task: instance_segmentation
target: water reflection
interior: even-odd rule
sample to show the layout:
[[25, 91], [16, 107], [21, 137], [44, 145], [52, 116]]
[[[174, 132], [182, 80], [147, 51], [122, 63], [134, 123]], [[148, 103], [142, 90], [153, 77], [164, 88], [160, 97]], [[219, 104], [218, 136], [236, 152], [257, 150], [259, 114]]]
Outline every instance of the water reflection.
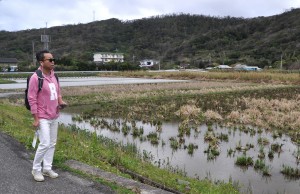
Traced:
[[[110, 119], [104, 119], [103, 121], [110, 125], [120, 126], [119, 130], [113, 131], [109, 129], [94, 125], [87, 121], [77, 122], [72, 120], [72, 113], [61, 113], [60, 122], [66, 124], [74, 124], [83, 129], [87, 129], [98, 134], [123, 143], [123, 144], [134, 143], [142, 153], [148, 157], [153, 159], [152, 162], [156, 165], [163, 167], [168, 167], [172, 166], [174, 170], [178, 169], [192, 177], [198, 177], [202, 179], [206, 177], [212, 180], [222, 180], [226, 182], [230, 180], [237, 182], [241, 185], [241, 192], [248, 193], [299, 193], [300, 187], [300, 183], [299, 179], [293, 180], [288, 180], [280, 173], [283, 165], [299, 168], [296, 160], [295, 153], [299, 149], [293, 144], [288, 136], [283, 135], [279, 138], [273, 138], [274, 135], [263, 130], [252, 129], [248, 130], [230, 129], [216, 125], [212, 126], [213, 133], [217, 135], [224, 134], [228, 135], [228, 140], [219, 141], [218, 144], [220, 151], [219, 155], [212, 159], [208, 157], [207, 151], [209, 144], [205, 139], [206, 134], [211, 131], [211, 128], [205, 125], [201, 125], [190, 131], [190, 135], [184, 137], [184, 145], [192, 144], [197, 145], [197, 149], [194, 149], [192, 154], [188, 154], [188, 149], [184, 149], [183, 145], [175, 151], [172, 147], [170, 138], [177, 138], [179, 122], [163, 122], [158, 133], [159, 137], [158, 143], [154, 145], [147, 141], [146, 136], [157, 131], [157, 126], [140, 122], [134, 122], [135, 128], [143, 130], [143, 138], [135, 137], [132, 134], [132, 129], [126, 136], [122, 130], [122, 124], [126, 123], [127, 127], [132, 127], [133, 124], [120, 119], [116, 120]], [[269, 169], [271, 176], [263, 176], [261, 171], [255, 170], [253, 166], [243, 168], [235, 164], [236, 158], [242, 156], [246, 153], [246, 157], [251, 157], [254, 161], [258, 160], [259, 153], [265, 153], [264, 159], [265, 165], [270, 167]], [[281, 145], [281, 152], [274, 152], [273, 158], [267, 156], [274, 144]], [[248, 145], [253, 145], [248, 151], [242, 150]], [[238, 145], [244, 148], [239, 151], [237, 149]], [[228, 150], [234, 150], [230, 155]]]

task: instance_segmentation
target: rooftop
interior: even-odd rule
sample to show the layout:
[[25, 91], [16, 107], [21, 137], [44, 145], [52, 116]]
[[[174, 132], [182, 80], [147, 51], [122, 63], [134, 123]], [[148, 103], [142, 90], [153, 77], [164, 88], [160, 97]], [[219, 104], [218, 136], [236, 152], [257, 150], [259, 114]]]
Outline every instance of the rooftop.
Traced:
[[18, 60], [15, 58], [0, 58], [0, 63], [18, 63]]

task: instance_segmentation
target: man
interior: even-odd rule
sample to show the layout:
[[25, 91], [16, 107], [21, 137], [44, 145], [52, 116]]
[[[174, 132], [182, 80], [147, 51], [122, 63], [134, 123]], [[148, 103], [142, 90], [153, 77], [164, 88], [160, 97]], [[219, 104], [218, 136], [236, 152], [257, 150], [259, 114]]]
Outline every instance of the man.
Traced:
[[30, 105], [31, 109], [30, 109], [34, 119], [33, 125], [35, 129], [38, 128], [39, 140], [40, 142], [37, 149], [33, 163], [32, 175], [36, 181], [44, 181], [44, 176], [48, 176], [52, 178], [57, 178], [59, 175], [52, 170], [52, 165], [56, 142], [57, 141], [58, 123], [57, 119], [59, 115], [59, 108], [67, 105], [62, 99], [59, 84], [54, 74], [54, 64], [55, 60], [52, 55], [48, 50], [43, 50], [35, 54], [36, 58], [40, 65], [38, 69], [42, 71], [43, 78], [43, 84], [41, 89], [39, 92], [38, 76], [35, 72], [31, 77], [29, 82], [28, 93], [28, 101]]

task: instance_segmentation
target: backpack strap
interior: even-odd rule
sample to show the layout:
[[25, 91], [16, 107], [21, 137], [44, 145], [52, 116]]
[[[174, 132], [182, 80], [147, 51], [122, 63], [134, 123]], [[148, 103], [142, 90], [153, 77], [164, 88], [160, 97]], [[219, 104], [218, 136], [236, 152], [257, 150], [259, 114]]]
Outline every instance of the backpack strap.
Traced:
[[44, 77], [43, 78], [42, 71], [39, 69], [35, 71], [38, 77], [38, 89], [39, 87], [38, 92], [41, 91], [43, 85], [43, 81]]
[[[44, 78], [41, 70], [39, 69], [35, 71], [38, 77], [38, 89], [39, 87], [38, 91], [41, 91], [43, 84], [43, 80]], [[54, 73], [54, 75], [56, 79], [58, 84], [59, 84], [59, 80], [57, 74]]]
[[57, 82], [59, 86], [59, 79], [57, 75], [57, 74], [54, 73], [54, 75], [57, 81]]

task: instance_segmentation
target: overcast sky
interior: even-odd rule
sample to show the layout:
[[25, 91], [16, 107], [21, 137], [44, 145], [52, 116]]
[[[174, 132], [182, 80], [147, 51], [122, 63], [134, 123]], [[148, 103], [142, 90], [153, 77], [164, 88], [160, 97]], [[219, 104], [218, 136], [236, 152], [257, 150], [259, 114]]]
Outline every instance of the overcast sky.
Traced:
[[292, 8], [300, 8], [300, 0], [0, 0], [0, 30], [13, 31], [56, 26], [60, 26], [69, 24], [88, 23], [95, 20], [99, 21], [111, 18], [116, 18], [122, 20], [130, 20], [143, 18], [160, 15], [178, 13], [184, 13], [204, 15], [223, 17], [224, 16], [240, 17], [249, 18], [261, 16], [268, 16], [280, 14]]

